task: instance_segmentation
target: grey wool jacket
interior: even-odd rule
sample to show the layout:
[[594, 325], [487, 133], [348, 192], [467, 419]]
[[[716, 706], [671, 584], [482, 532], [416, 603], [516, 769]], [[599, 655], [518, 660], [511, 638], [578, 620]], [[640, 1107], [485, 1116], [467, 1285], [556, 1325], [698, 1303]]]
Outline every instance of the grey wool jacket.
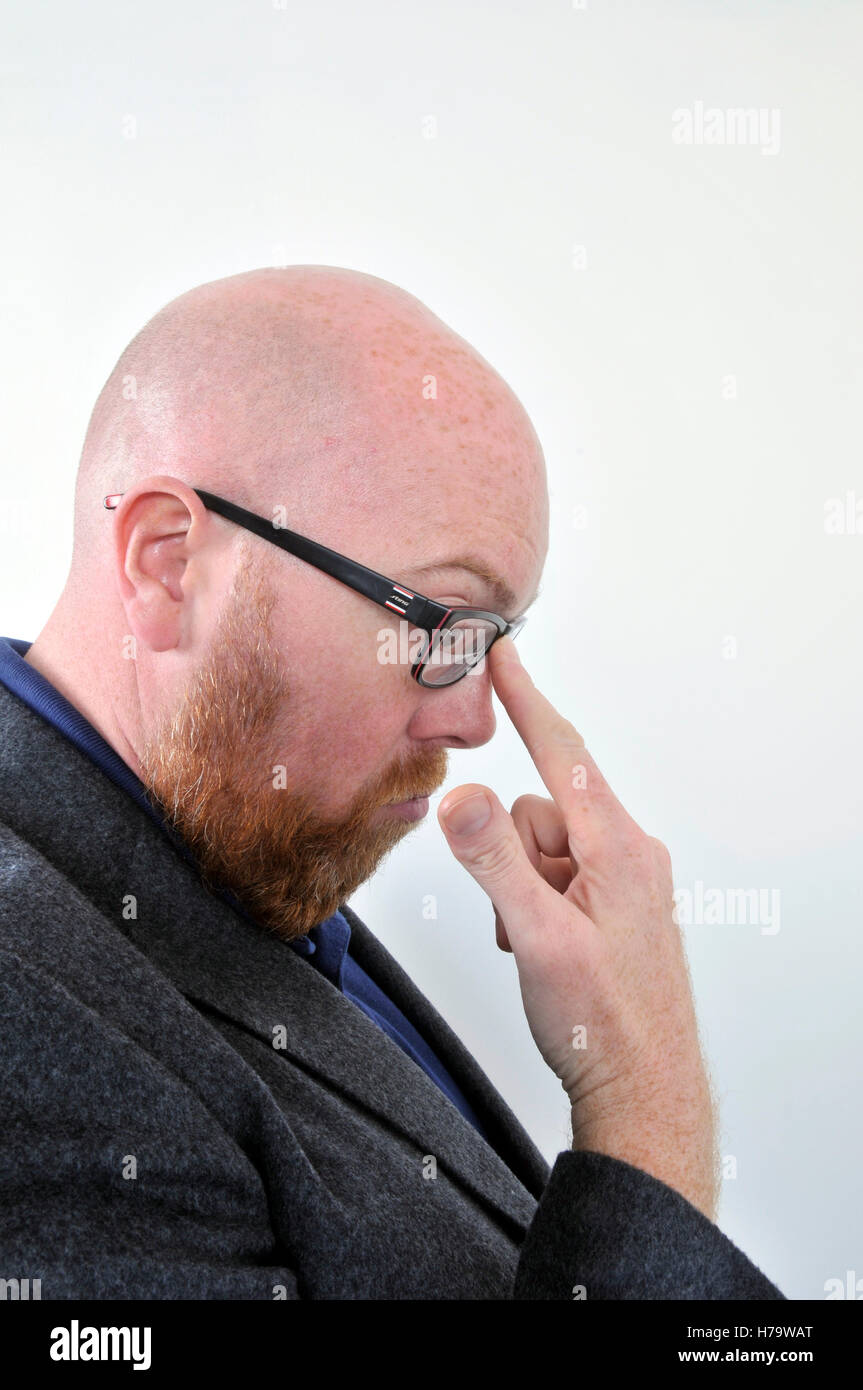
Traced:
[[340, 908], [352, 927], [351, 952], [431, 1044], [475, 1108], [495, 1147], [490, 1146], [421, 1068], [331, 983], [272, 933], [253, 925], [212, 892], [141, 807], [55, 729], [0, 685], [0, 1279], [40, 1279], [42, 1300], [504, 1299], [782, 1299], [784, 1295], [720, 1230], [673, 1188], [627, 1163], [595, 1152], [560, 1152], [551, 1169], [493, 1085], [432, 1005], [349, 907]]

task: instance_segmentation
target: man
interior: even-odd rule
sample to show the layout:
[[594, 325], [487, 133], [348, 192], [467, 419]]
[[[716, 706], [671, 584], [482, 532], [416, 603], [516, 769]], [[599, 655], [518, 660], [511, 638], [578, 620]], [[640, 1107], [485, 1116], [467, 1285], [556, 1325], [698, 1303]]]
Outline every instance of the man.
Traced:
[[[315, 266], [251, 272], [198, 288], [164, 308], [129, 345], [100, 395], [86, 437], [77, 480], [73, 560], [65, 591], [35, 643], [5, 640], [0, 648], [0, 885], [4, 1066], [2, 1276], [40, 1278], [43, 1299], [782, 1298], [782, 1293], [716, 1228], [715, 1116], [673, 904], [670, 858], [621, 808], [576, 731], [537, 691], [518, 661], [510, 634], [537, 592], [547, 546], [548, 501], [541, 448], [521, 406], [491, 366], [415, 299], [371, 275]], [[453, 853], [490, 896], [499, 946], [514, 953], [530, 1030], [568, 1097], [574, 1142], [551, 1169], [459, 1040], [346, 903], [420, 817], [447, 772], [447, 750], [478, 746], [493, 736], [492, 684], [524, 740], [551, 795], [521, 797], [509, 816], [491, 791], [469, 784], [445, 796], [438, 817]], [[406, 625], [410, 657], [385, 640]]]

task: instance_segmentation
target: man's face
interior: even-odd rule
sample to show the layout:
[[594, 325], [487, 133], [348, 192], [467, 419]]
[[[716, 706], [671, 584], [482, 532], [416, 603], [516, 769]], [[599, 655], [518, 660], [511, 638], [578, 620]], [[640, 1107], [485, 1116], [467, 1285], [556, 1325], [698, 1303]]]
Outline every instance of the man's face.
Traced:
[[[369, 774], [351, 794], [337, 815], [324, 816], [319, 808], [326, 799], [326, 779], [308, 784], [290, 751], [292, 722], [301, 715], [302, 702], [295, 699], [273, 637], [272, 613], [277, 599], [261, 569], [247, 560], [239, 571], [233, 595], [222, 614], [210, 653], [196, 674], [177, 712], [146, 742], [139, 755], [144, 782], [213, 884], [232, 890], [254, 918], [287, 940], [303, 935], [327, 917], [365, 881], [417, 820], [417, 808], [404, 803], [427, 796], [443, 784], [447, 770], [447, 753], [439, 743], [420, 744], [392, 756], [378, 766], [371, 756]], [[319, 725], [319, 739], [329, 750], [330, 770], [339, 768], [338, 730]], [[354, 723], [374, 725], [360, 701], [354, 708]]]
[[[186, 659], [182, 680], [168, 686], [155, 666], [148, 675], [140, 772], [212, 882], [231, 890], [255, 918], [288, 938], [306, 933], [343, 903], [428, 809], [406, 803], [439, 790], [447, 775], [447, 751], [486, 744], [496, 730], [488, 662], [451, 686], [429, 689], [412, 680], [409, 660], [386, 661], [385, 631], [399, 631], [399, 616], [259, 537], [231, 536], [230, 522], [209, 518], [222, 539], [213, 562], [193, 553], [187, 582], [193, 605], [184, 624], [184, 642], [165, 652], [173, 670]], [[254, 510], [270, 518], [284, 504], [292, 528], [441, 603], [488, 609], [512, 619], [529, 605], [538, 584], [547, 547], [548, 500], [541, 454], [523, 414], [506, 396], [496, 404], [484, 373], [472, 384], [470, 359], [461, 354], [447, 377], [450, 415], [435, 408], [417, 412], [413, 379], [401, 390], [392, 385], [392, 363], [381, 358], [382, 395], [376, 411], [375, 444], [367, 448], [359, 431], [331, 441], [333, 458], [316, 470], [294, 470], [290, 480], [258, 485]], [[502, 599], [488, 580], [471, 572], [477, 563], [512, 591]], [[235, 590], [224, 604], [225, 578], [235, 573]], [[395, 421], [385, 413], [393, 400], [402, 412]], [[252, 563], [235, 565], [245, 545]], [[231, 497], [230, 482], [212, 490]]]

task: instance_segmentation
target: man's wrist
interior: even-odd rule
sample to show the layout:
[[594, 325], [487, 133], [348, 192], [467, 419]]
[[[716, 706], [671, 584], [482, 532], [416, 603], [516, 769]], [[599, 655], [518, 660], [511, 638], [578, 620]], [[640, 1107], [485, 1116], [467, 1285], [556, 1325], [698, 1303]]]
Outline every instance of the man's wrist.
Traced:
[[677, 1127], [628, 1116], [625, 1122], [589, 1120], [579, 1114], [576, 1106], [571, 1111], [572, 1128], [572, 1150], [596, 1152], [628, 1163], [674, 1188], [711, 1220], [715, 1221], [719, 1197], [718, 1164], [712, 1119]]

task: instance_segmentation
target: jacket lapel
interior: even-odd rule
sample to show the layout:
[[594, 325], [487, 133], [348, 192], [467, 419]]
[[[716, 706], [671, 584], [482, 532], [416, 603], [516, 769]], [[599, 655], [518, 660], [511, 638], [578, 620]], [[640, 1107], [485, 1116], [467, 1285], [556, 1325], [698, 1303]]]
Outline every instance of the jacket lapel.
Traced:
[[352, 952], [363, 967], [415, 1025], [463, 1087], [500, 1153], [490, 1147], [430, 1078], [381, 1029], [313, 967], [273, 933], [242, 918], [224, 899], [210, 891], [192, 866], [144, 811], [71, 743], [4, 689], [5, 734], [0, 751], [3, 815], [9, 825], [34, 845], [117, 926], [183, 995], [225, 1015], [272, 1047], [278, 1029], [279, 1049], [306, 1070], [413, 1141], [481, 1203], [497, 1212], [518, 1239], [523, 1238], [549, 1171], [541, 1155], [460, 1041], [376, 938], [347, 905], [341, 908], [352, 929]]
[[344, 905], [339, 909], [352, 926], [351, 954], [393, 1001], [426, 1039], [454, 1077], [480, 1117], [496, 1150], [537, 1200], [548, 1181], [549, 1166], [517, 1118], [501, 1097], [475, 1059], [442, 1017], [380, 941], [348, 906]]

